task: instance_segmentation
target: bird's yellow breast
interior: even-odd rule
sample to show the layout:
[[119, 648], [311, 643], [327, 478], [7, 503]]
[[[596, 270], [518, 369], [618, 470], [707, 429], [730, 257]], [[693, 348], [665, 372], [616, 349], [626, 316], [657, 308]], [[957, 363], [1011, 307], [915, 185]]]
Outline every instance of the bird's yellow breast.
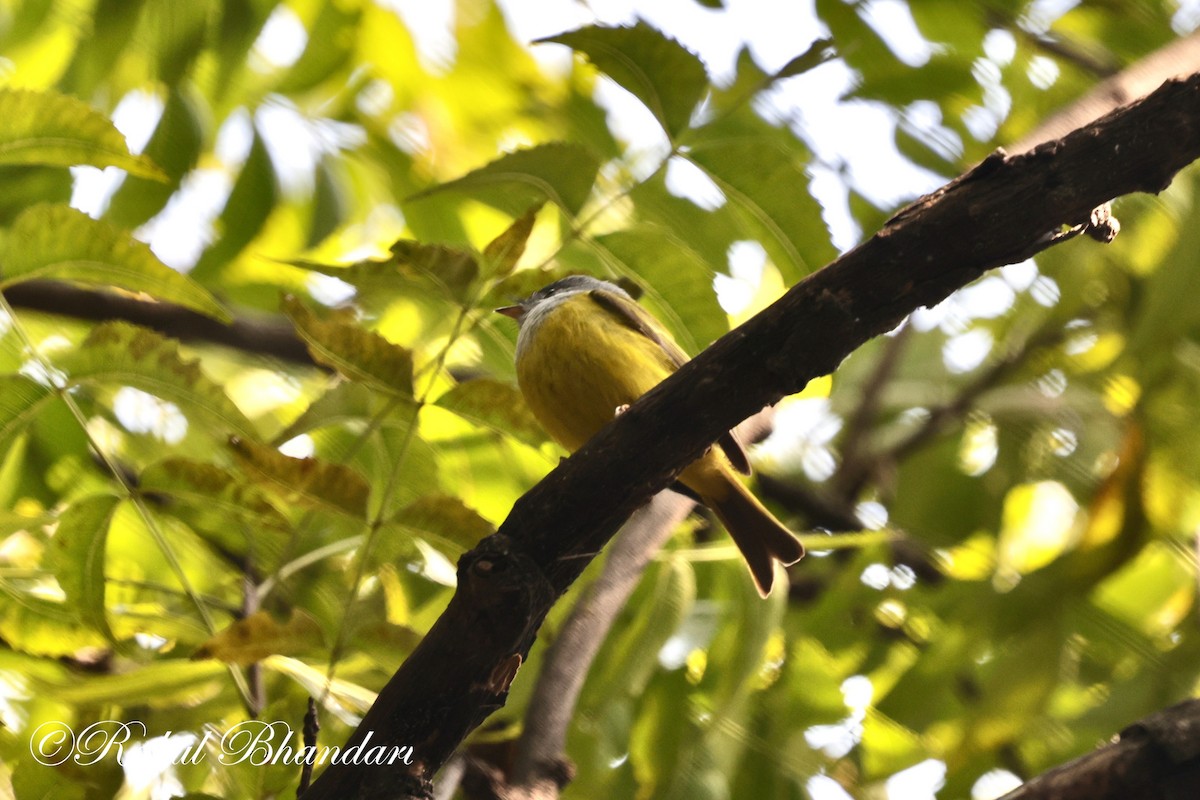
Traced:
[[570, 451], [578, 449], [600, 428], [613, 419], [618, 407], [631, 403], [674, 371], [674, 366], [659, 346], [641, 333], [625, 325], [584, 293], [564, 299], [539, 320], [519, 348], [516, 366], [518, 382], [530, 408], [551, 436]]

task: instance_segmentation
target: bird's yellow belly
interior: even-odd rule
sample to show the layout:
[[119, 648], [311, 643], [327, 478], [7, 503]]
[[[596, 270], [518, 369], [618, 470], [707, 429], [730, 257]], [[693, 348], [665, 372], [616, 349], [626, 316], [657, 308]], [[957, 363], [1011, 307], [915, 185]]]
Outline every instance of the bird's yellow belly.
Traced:
[[570, 451], [578, 449], [605, 424], [612, 420], [618, 408], [631, 403], [666, 377], [672, 370], [660, 348], [642, 334], [624, 326], [596, 307], [590, 298], [582, 296], [564, 302], [541, 321], [537, 333], [520, 353], [516, 366], [518, 382], [530, 408], [551, 436]]

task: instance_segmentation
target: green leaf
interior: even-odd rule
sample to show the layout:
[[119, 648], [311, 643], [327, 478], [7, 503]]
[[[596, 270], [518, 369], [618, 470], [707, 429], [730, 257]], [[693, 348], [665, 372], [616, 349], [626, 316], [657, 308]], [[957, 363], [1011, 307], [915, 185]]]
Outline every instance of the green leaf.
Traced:
[[154, 77], [168, 85], [176, 85], [184, 79], [189, 69], [210, 41], [209, 26], [217, 17], [222, 3], [217, 0], [194, 0], [186, 3], [154, 3], [150, 8], [146, 28], [152, 43], [155, 62], [152, 66]]
[[773, 74], [773, 80], [779, 80], [800, 75], [805, 73], [836, 57], [837, 53], [832, 40], [827, 38], [822, 38], [814, 41], [805, 52], [793, 58]]
[[495, 532], [495, 526], [454, 496], [434, 494], [423, 496], [399, 511], [389, 522], [389, 526], [394, 526], [437, 544], [440, 549], [457, 554], [476, 546], [481, 539]]
[[144, 705], [147, 698], [154, 698], [155, 703], [178, 708], [214, 691], [213, 684], [221, 680], [228, 680], [227, 668], [218, 662], [203, 662], [189, 663], [176, 658], [143, 665], [123, 673], [89, 676], [88, 680], [79, 680], [73, 676], [70, 680], [60, 681], [36, 680], [32, 682], [35, 693], [54, 698], [61, 703], [86, 706], [100, 706], [115, 704], [126, 707]]
[[918, 734], [878, 712], [870, 711], [863, 721], [863, 731], [864, 771], [867, 776], [882, 779], [924, 760], [929, 755]]
[[104, 215], [105, 219], [118, 226], [128, 228], [139, 226], [161, 211], [180, 185], [183, 177], [198, 164], [204, 143], [205, 125], [196, 101], [177, 87], [170, 91], [156, 128], [144, 150], [145, 155], [161, 166], [167, 178], [166, 182], [149, 180], [132, 176], [126, 179], [114, 194]]
[[138, 487], [142, 492], [164, 494], [193, 504], [209, 506], [227, 514], [242, 515], [268, 522], [272, 527], [285, 525], [284, 517], [254, 487], [248, 486], [230, 471], [216, 465], [183, 458], [167, 458], [146, 468], [139, 476]]
[[348, 61], [358, 39], [358, 28], [363, 15], [362, 4], [345, 2], [341, 0], [326, 0], [312, 23], [310, 30], [321, 34], [308, 36], [305, 50], [275, 90], [284, 93], [296, 93], [311, 89], [334, 74]]
[[197, 281], [204, 282], [216, 276], [250, 244], [262, 229], [279, 199], [279, 190], [275, 169], [261, 135], [256, 129], [250, 151], [218, 219], [216, 225], [220, 237], [201, 256], [191, 274]]
[[599, 162], [593, 154], [578, 145], [559, 142], [544, 144], [510, 153], [461, 177], [427, 189], [409, 198], [413, 201], [447, 191], [461, 192], [515, 216], [522, 214], [531, 206], [547, 200], [554, 203], [573, 215], [577, 214], [589, 196], [599, 169]]
[[98, 286], [115, 286], [134, 292], [144, 292], [159, 300], [175, 303], [223, 322], [230, 322], [232, 317], [209, 292], [189, 278], [166, 266], [150, 250], [148, 246], [108, 223], [96, 220], [68, 206], [40, 204], [21, 214], [0, 241], [0, 288], [35, 279], [64, 280]]
[[22, 213], [32, 206], [43, 203], [68, 204], [73, 192], [73, 179], [69, 169], [62, 167], [40, 166], [0, 166], [0, 183], [5, 189], [0, 195], [0, 225], [7, 227]]
[[286, 456], [273, 449], [249, 440], [234, 437], [228, 442], [238, 462], [249, 478], [258, 482], [289, 502], [297, 503], [306, 507], [332, 510], [360, 520], [365, 518], [369, 491], [368, 483], [359, 473], [348, 467], [311, 458], [298, 459]]
[[614, 636], [612, 659], [595, 687], [588, 690], [592, 698], [600, 698], [620, 696], [637, 697], [643, 692], [659, 665], [658, 654], [670, 637], [675, 634], [696, 602], [696, 579], [692, 566], [681, 558], [671, 558], [651, 572], [649, 579], [653, 588], [643, 607], [646, 613], [640, 613], [632, 623]]
[[180, 355], [178, 343], [147, 329], [123, 322], [108, 322], [97, 326], [78, 349], [56, 358], [55, 365], [68, 373], [70, 385], [129, 385], [154, 395], [177, 403], [189, 419], [196, 417], [207, 420], [211, 428], [224, 435], [231, 431], [245, 437], [254, 435], [252, 424], [228, 398], [221, 387], [205, 376], [197, 360], [186, 360]]
[[293, 322], [315, 360], [336, 369], [351, 380], [363, 382], [390, 393], [408, 397], [412, 395], [413, 366], [411, 352], [388, 341], [377, 333], [367, 330], [353, 319], [353, 312], [336, 313], [329, 319], [320, 319], [292, 295], [283, 299], [283, 310]]
[[347, 709], [362, 714], [366, 712], [376, 700], [376, 693], [341, 678], [330, 681], [327, 670], [314, 668], [301, 661], [285, 656], [278, 655], [267, 658], [262, 665], [270, 671], [279, 673], [294, 681], [313, 697], [327, 697], [327, 708], [346, 723], [352, 726], [359, 721]]
[[917, 72], [893, 70], [880, 74], [865, 77], [852, 92], [852, 96], [883, 101], [893, 107], [902, 107], [917, 101], [934, 98], [947, 102], [962, 98], [976, 99], [982, 91], [972, 75], [972, 61], [958, 56], [935, 56]]
[[105, 551], [110, 523], [121, 501], [116, 496], [103, 495], [86, 498], [75, 503], [61, 515], [52, 543], [49, 559], [59, 583], [67, 597], [69, 604], [89, 627], [100, 632], [110, 641], [114, 638], [106, 618], [105, 589]]
[[181, 523], [211, 547], [212, 555], [241, 569], [249, 565], [260, 574], [268, 574], [278, 568], [290, 550], [292, 526], [285, 513], [272, 504], [266, 491], [240, 474], [215, 465], [179, 458], [167, 458], [148, 467], [138, 475], [138, 490], [152, 507], [160, 505], [171, 515], [163, 525]]
[[52, 389], [19, 375], [0, 376], [0, 452], [6, 452], [13, 439], [23, 431], [38, 414], [47, 401], [54, 396]]
[[548, 442], [549, 438], [528, 407], [518, 389], [510, 384], [490, 378], [477, 378], [457, 385], [439, 397], [435, 404], [464, 418], [536, 448]]
[[56, 602], [18, 587], [8, 580], [0, 580], [0, 593], [3, 597], [0, 607], [0, 636], [12, 651], [50, 657], [69, 656], [84, 648], [104, 648], [110, 641], [96, 630], [81, 626], [79, 615], [68, 602]]
[[0, 165], [26, 165], [39, 164], [61, 166], [89, 165], [101, 168], [113, 166], [145, 178], [163, 179], [166, 175], [148, 157], [132, 155], [123, 136], [105, 116], [77, 98], [56, 93], [5, 88], [0, 90]]
[[701, 129], [693, 140], [689, 159], [707, 173], [741, 214], [745, 225], [756, 233], [787, 283], [793, 283], [831, 260], [836, 254], [829, 241], [829, 234], [822, 218], [820, 206], [807, 191], [809, 181], [806, 148], [790, 131], [772, 126], [750, 111], [735, 113]]
[[91, 15], [92, 25], [87, 35], [81, 36], [60, 85], [77, 97], [90, 97], [96, 94], [112, 72], [122, 56], [127, 53], [131, 42], [137, 34], [137, 28], [148, 0], [97, 0]]
[[479, 274], [479, 266], [475, 254], [466, 250], [440, 245], [431, 245], [405, 239], [395, 241], [390, 248], [391, 256], [383, 259], [373, 258], [342, 266], [299, 259], [287, 262], [294, 266], [335, 277], [355, 287], [362, 298], [394, 297], [402, 286], [401, 281], [417, 282], [433, 288], [460, 302], [468, 298], [470, 289]]
[[321, 160], [316, 167], [312, 206], [312, 220], [307, 239], [307, 246], [315, 247], [335, 231], [344, 222], [352, 208], [352, 199], [343, 184], [336, 161], [329, 156]]
[[272, 439], [272, 444], [279, 446], [297, 436], [322, 427], [348, 423], [356, 423], [366, 419], [378, 411], [377, 394], [363, 384], [341, 381], [312, 401], [302, 414]]
[[259, 611], [224, 628], [199, 647], [192, 655], [192, 660], [215, 659], [226, 663], [248, 666], [275, 654], [290, 655], [317, 650], [323, 643], [321, 629], [313, 617], [300, 609], [293, 608], [288, 621], [281, 623], [266, 611]]
[[784, 79], [802, 74], [837, 56], [836, 50], [830, 39], [818, 39], [803, 53], [795, 57], [774, 73], [767, 73], [760, 67], [751, 54], [749, 47], [743, 46], [738, 54], [734, 79], [729, 86], [714, 90], [711, 100], [712, 107], [718, 111], [729, 111], [740, 106]]
[[643, 225], [597, 237], [596, 244], [608, 251], [626, 272], [641, 278], [639, 282], [649, 287], [641, 301], [670, 329], [685, 350], [695, 353], [728, 331], [729, 325], [725, 313], [718, 303], [713, 283], [715, 270], [672, 231], [650, 225]]
[[632, 27], [610, 27], [592, 26], [535, 41], [560, 43], [586, 55], [595, 66], [636, 97], [651, 111], [673, 141], [687, 127], [693, 112], [707, 88], [708, 76], [700, 59], [677, 42], [644, 22], [639, 21]]
[[959, 442], [957, 437], [945, 437], [911, 456], [901, 466], [896, 480], [899, 490], [890, 511], [891, 520], [899, 529], [920, 531], [922, 539], [940, 545], [953, 544], [968, 538], [977, 531], [987, 529], [998, 522], [1001, 498], [988, 488], [985, 481], [964, 473], [958, 462]]
[[541, 208], [540, 204], [529, 209], [503, 232], [486, 246], [483, 253], [487, 268], [486, 277], [494, 279], [507, 277], [513, 270], [524, 252], [538, 212]]

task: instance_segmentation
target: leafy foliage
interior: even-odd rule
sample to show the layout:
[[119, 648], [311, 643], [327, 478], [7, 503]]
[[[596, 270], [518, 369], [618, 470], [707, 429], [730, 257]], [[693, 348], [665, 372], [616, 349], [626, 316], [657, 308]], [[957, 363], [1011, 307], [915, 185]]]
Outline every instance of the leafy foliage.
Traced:
[[[818, 132], [825, 121], [780, 110], [787, 97], [848, 74], [844, 107], [873, 109], [905, 158], [947, 179], [1174, 36], [1173, 2], [1089, 4], [918, 2], [888, 5], [912, 16], [914, 53], [869, 3], [818, 0], [814, 10], [829, 38], [802, 43], [772, 68], [742, 46], [727, 77], [684, 45], [686, 30], [592, 24], [538, 40], [579, 54], [560, 69], [538, 62], [490, 0], [457, 2], [451, 53], [432, 53], [391, 4], [376, 0], [0, 1], [0, 45], [9, 86], [0, 97], [0, 641], [0, 795], [108, 798], [142, 779], [111, 764], [46, 767], [30, 757], [29, 739], [43, 722], [143, 721], [146, 739], [227, 730], [253, 716], [301, 727], [308, 696], [320, 703], [322, 744], [340, 744], [389, 676], [429, 630], [454, 591], [454, 565], [559, 458], [513, 384], [514, 325], [490, 312], [572, 271], [623, 281], [692, 353], [836, 255], [834, 231], [874, 231], [891, 211]], [[812, 554], [791, 571], [792, 591], [760, 601], [726, 539], [701, 515], [686, 522], [648, 570], [599, 650], [580, 698], [567, 749], [579, 770], [568, 797], [800, 797], [831, 778], [855, 796], [881, 796], [889, 779], [930, 758], [945, 768], [941, 797], [984, 796], [983, 775], [1032, 775], [1083, 751], [1140, 716], [1197, 691], [1200, 638], [1195, 630], [1200, 320], [1192, 297], [1199, 251], [1194, 169], [1160, 197], [1119, 201], [1124, 233], [1108, 248], [1079, 240], [992, 275], [853, 355], [829, 381], [781, 404], [773, 436], [754, 452], [765, 498], [808, 542]], [[315, 362], [296, 365], [121, 321], [90, 322], [92, 309], [31, 310], [8, 298], [43, 281], [66, 282], [252, 326], [291, 326]], [[154, 763], [183, 793], [254, 797], [294, 794], [299, 769], [221, 763], [212, 752], [197, 764]], [[513, 735], [547, 653], [539, 643], [477, 751]], [[608, 83], [648, 113], [651, 146], [632, 146], [609, 116]], [[572, 596], [549, 619], [541, 641], [553, 640]], [[851, 518], [876, 531], [825, 535]], [[719, 1], [703, 1], [704, 13], [732, 20]]]

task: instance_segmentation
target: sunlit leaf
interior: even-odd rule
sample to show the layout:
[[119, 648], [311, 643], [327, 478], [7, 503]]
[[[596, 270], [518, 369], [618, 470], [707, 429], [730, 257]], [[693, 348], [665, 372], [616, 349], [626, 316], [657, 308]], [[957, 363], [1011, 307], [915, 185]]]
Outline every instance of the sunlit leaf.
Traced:
[[411, 354], [403, 348], [392, 343], [343, 314], [336, 314], [323, 320], [308, 309], [294, 297], [286, 296], [283, 302], [283, 309], [296, 326], [316, 361], [336, 369], [351, 380], [366, 382], [381, 390], [404, 396], [412, 396], [413, 367]]
[[455, 497], [442, 495], [430, 495], [421, 498], [404, 508], [392, 518], [391, 523], [420, 535], [451, 543], [464, 550], [474, 547], [484, 537], [496, 531], [494, 526]]
[[279, 199], [276, 171], [262, 137], [256, 130], [249, 153], [233, 186], [217, 221], [218, 238], [201, 256], [191, 273], [196, 280], [203, 282], [218, 274], [259, 234]]
[[130, 154], [125, 139], [105, 116], [77, 98], [55, 93], [6, 88], [0, 90], [0, 165], [28, 165], [39, 164], [63, 166], [88, 165], [102, 168], [112, 166], [124, 169], [131, 174], [149, 178], [162, 179], [165, 175], [149, 158]]
[[135, 292], [143, 292], [156, 299], [178, 304], [224, 322], [232, 320], [230, 314], [203, 288], [189, 278], [166, 266], [146, 246], [125, 232], [105, 222], [95, 220], [68, 206], [44, 204], [35, 206], [22, 213], [0, 240], [0, 287], [10, 286], [23, 281], [41, 279], [64, 280], [98, 286], [114, 286]]
[[746, 226], [755, 233], [789, 284], [821, 267], [834, 256], [819, 204], [802, 188], [809, 182], [804, 147], [787, 130], [775, 128], [747, 112], [740, 112], [702, 129], [694, 137], [689, 158], [709, 176], [742, 214]]
[[308, 37], [304, 51], [276, 89], [281, 92], [296, 92], [309, 89], [328, 78], [346, 63], [355, 45], [358, 25], [363, 15], [361, 4], [339, 0], [324, 0], [316, 17], [312, 22], [312, 31], [320, 31], [321, 35]]
[[325, 704], [328, 709], [348, 724], [356, 724], [360, 720], [352, 713], [347, 713], [347, 708], [359, 713], [364, 713], [376, 699], [376, 693], [341, 678], [330, 681], [327, 672], [316, 669], [296, 659], [281, 655], [273, 655], [263, 661], [263, 666], [272, 671], [288, 676], [300, 684], [310, 696], [325, 698]]
[[35, 592], [20, 589], [9, 581], [0, 579], [0, 635], [12, 650], [35, 655], [52, 657], [69, 656], [85, 648], [100, 648], [108, 645], [108, 638], [93, 626], [82, 626], [79, 612], [70, 601], [58, 602], [40, 596]]
[[52, 390], [48, 387], [18, 375], [0, 376], [0, 451], [7, 451], [12, 439], [23, 431], [36, 417], [46, 402], [54, 396]]
[[320, 428], [337, 424], [356, 423], [369, 417], [378, 410], [377, 395], [365, 384], [344, 381], [338, 383], [317, 398], [286, 428], [273, 439], [274, 444], [280, 445], [299, 435]]
[[355, 287], [360, 294], [374, 298], [378, 296], [393, 296], [408, 283], [417, 283], [437, 290], [457, 300], [466, 299], [472, 286], [480, 274], [476, 254], [467, 250], [442, 245], [426, 244], [407, 239], [394, 241], [390, 248], [391, 256], [386, 258], [368, 258], [349, 265], [324, 264], [304, 259], [292, 260], [290, 264], [337, 278]]
[[455, 191], [490, 204], [515, 216], [522, 214], [531, 206], [547, 201], [555, 203], [573, 215], [578, 213], [590, 193], [599, 168], [599, 162], [590, 152], [577, 145], [560, 142], [540, 145], [510, 153], [461, 177], [441, 184], [414, 195], [410, 200], [416, 200], [442, 192]]
[[586, 55], [599, 69], [636, 97], [651, 111], [670, 137], [674, 139], [685, 129], [707, 86], [708, 80], [704, 66], [700, 59], [677, 42], [641, 20], [631, 27], [609, 27], [591, 26], [536, 41], [560, 43]]
[[125, 706], [143, 704], [147, 697], [153, 697], [157, 703], [185, 703], [212, 691], [214, 681], [227, 679], [227, 667], [217, 662], [188, 662], [175, 659], [142, 665], [125, 673], [93, 676], [87, 681], [72, 680], [59, 682], [35, 681], [36, 690], [56, 698], [59, 702], [94, 706], [115, 703]]
[[437, 405], [507, 436], [511, 436], [534, 447], [539, 447], [549, 441], [549, 437], [528, 408], [518, 389], [511, 384], [488, 378], [477, 378], [457, 385], [436, 400]]
[[530, 234], [541, 206], [537, 206], [530, 209], [515, 221], [499, 236], [487, 245], [484, 250], [484, 262], [487, 266], [487, 278], [502, 278], [510, 274], [523, 254]]
[[57, 579], [67, 597], [69, 603], [87, 626], [98, 631], [111, 640], [113, 635], [107, 622], [105, 596], [105, 551], [110, 523], [121, 501], [116, 496], [104, 495], [87, 498], [76, 502], [61, 515], [52, 543], [51, 559]]
[[365, 517], [369, 486], [361, 475], [347, 467], [310, 458], [301, 459], [288, 457], [275, 450], [248, 440], [235, 438], [230, 441], [230, 447], [240, 465], [252, 479], [259, 482], [289, 502], [299, 503], [309, 508], [321, 508], [336, 511], [360, 519]]
[[144, 9], [149, 4], [149, 0], [97, 0], [94, 10], [94, 24], [89, 36], [82, 36], [62, 82], [81, 98], [95, 95], [98, 86], [111, 77], [111, 73], [123, 55], [128, 54]]
[[[232, 517], [241, 518], [252, 527], [256, 539], [254, 548], [259, 549], [266, 545], [264, 536], [287, 529], [286, 519], [256, 486], [247, 484], [237, 474], [217, 465], [177, 457], [165, 459], [149, 466], [140, 473], [138, 487], [141, 492], [152, 495], [161, 495], [187, 504], [202, 512], [227, 521]], [[228, 543], [236, 553], [247, 549], [246, 537], [237, 531]]]
[[159, 212], [178, 189], [185, 175], [197, 165], [204, 142], [204, 122], [196, 99], [177, 88], [169, 93], [161, 117], [143, 153], [161, 167], [166, 176], [166, 181], [154, 181], [132, 176], [124, 181], [113, 196], [103, 217], [115, 225], [131, 228], [142, 224]]
[[79, 348], [55, 359], [55, 366], [66, 371], [71, 385], [133, 386], [158, 397], [176, 402], [188, 416], [203, 419], [216, 431], [222, 433], [232, 432], [242, 436], [253, 436], [253, 426], [218, 385], [205, 376], [198, 361], [182, 358], [177, 343], [150, 330], [122, 322], [109, 322], [97, 326]]
[[209, 25], [216, 19], [221, 4], [220, 0], [197, 0], [189, 3], [153, 3], [150, 7], [147, 22], [153, 37], [154, 73], [159, 79], [172, 85], [180, 82], [187, 74], [193, 63], [202, 52], [209, 37]]
[[641, 302], [652, 308], [655, 314], [674, 332], [679, 343], [689, 352], [695, 353], [728, 331], [729, 326], [725, 313], [718, 303], [713, 284], [715, 270], [673, 232], [650, 226], [641, 226], [597, 237], [597, 245], [606, 249], [621, 267], [649, 287], [648, 294]]
[[214, 659], [227, 663], [248, 666], [275, 654], [288, 655], [309, 651], [322, 646], [323, 640], [320, 628], [312, 617], [300, 609], [293, 608], [290, 617], [282, 623], [266, 611], [259, 611], [226, 627], [200, 646], [192, 655], [193, 660]]

